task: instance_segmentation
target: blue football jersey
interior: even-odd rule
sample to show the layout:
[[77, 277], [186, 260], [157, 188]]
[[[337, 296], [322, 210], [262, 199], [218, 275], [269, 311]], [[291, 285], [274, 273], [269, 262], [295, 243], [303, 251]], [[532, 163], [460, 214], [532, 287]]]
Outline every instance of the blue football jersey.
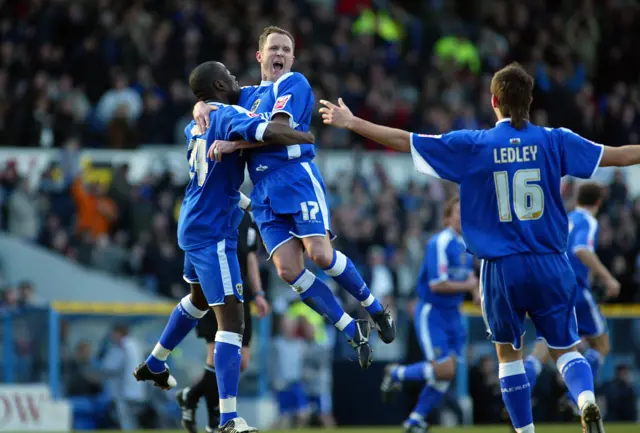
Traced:
[[463, 236], [468, 249], [475, 257], [489, 259], [521, 253], [543, 253], [567, 252], [568, 222], [560, 191], [561, 178], [566, 175], [582, 178], [590, 178], [597, 168], [604, 149], [602, 145], [594, 143], [564, 128], [553, 129], [538, 126], [528, 123], [521, 131], [512, 127], [509, 119], [504, 119], [488, 130], [461, 130], [439, 135], [411, 134], [411, 150], [415, 166], [418, 171], [460, 184], [461, 214]]
[[431, 285], [444, 281], [465, 281], [473, 271], [473, 256], [466, 251], [466, 247], [462, 237], [449, 227], [434, 236], [429, 240], [417, 284], [417, 292], [420, 300], [431, 304], [446, 307], [458, 307], [464, 298], [464, 293], [448, 294], [435, 293], [431, 291]]
[[178, 228], [178, 243], [181, 249], [187, 251], [202, 248], [234, 235], [242, 219], [244, 213], [238, 204], [240, 196], [239, 189], [244, 180], [245, 159], [237, 152], [226, 155], [221, 162], [211, 161], [207, 155], [208, 148], [217, 139], [230, 141], [243, 139], [252, 142], [261, 141], [268, 122], [259, 116], [253, 114], [239, 106], [217, 104], [220, 110], [210, 112], [210, 127], [203, 135], [198, 135], [193, 121], [184, 129], [187, 142], [187, 157], [190, 167], [190, 180], [187, 186], [179, 217]]
[[[294, 72], [289, 72], [280, 77], [275, 83], [265, 82], [258, 86], [251, 86], [242, 88], [239, 104], [252, 112], [260, 115], [268, 121], [276, 114], [283, 113], [289, 116], [289, 127], [304, 132], [308, 131], [310, 126], [314, 104], [314, 94], [306, 78], [301, 74]], [[268, 146], [246, 152], [250, 177], [254, 184], [265, 176], [283, 166], [293, 162], [298, 163], [312, 160], [315, 156], [315, 148], [313, 144], [306, 143], [286, 146]]]
[[596, 218], [584, 209], [578, 208], [569, 214], [568, 256], [572, 267], [576, 276], [578, 284], [580, 288], [589, 288], [589, 268], [575, 255], [578, 250], [585, 249], [594, 252], [596, 247], [598, 231], [598, 223]]

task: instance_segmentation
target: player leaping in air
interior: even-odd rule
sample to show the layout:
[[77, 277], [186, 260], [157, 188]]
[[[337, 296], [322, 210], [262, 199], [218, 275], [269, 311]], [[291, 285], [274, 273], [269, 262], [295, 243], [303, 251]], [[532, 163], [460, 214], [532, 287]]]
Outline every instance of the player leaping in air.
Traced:
[[258, 431], [237, 415], [236, 404], [240, 374], [242, 337], [244, 328], [242, 285], [237, 254], [237, 230], [244, 213], [240, 206], [240, 187], [244, 180], [245, 160], [237, 151], [220, 162], [207, 158], [207, 149], [215, 139], [229, 140], [242, 139], [252, 142], [286, 144], [315, 141], [311, 134], [293, 130], [287, 125], [267, 121], [235, 104], [239, 98], [240, 86], [222, 63], [206, 62], [195, 68], [189, 78], [190, 87], [198, 100], [217, 105], [220, 109], [210, 114], [210, 128], [202, 135], [192, 121], [185, 130], [191, 179], [187, 186], [178, 224], [178, 244], [185, 251], [184, 278], [190, 285], [192, 292], [180, 301], [171, 315], [158, 343], [146, 361], [134, 370], [136, 380], [151, 381], [160, 388], [169, 389], [177, 385], [165, 362], [171, 352], [196, 325], [209, 308], [213, 308], [218, 323], [214, 359], [220, 402], [220, 433]]
[[[368, 312], [376, 324], [381, 339], [386, 343], [394, 341], [396, 330], [390, 314], [373, 295], [350, 259], [332, 247], [330, 217], [326, 197], [326, 188], [319, 171], [313, 162], [315, 151], [313, 143], [305, 143], [281, 147], [266, 147], [247, 152], [250, 177], [254, 185], [251, 197], [254, 216], [265, 245], [274, 262], [279, 276], [297, 292], [305, 303], [344, 333], [357, 352], [361, 366], [366, 369], [371, 363], [371, 350], [368, 340], [370, 330], [368, 321], [353, 320], [342, 308], [327, 285], [304, 267], [303, 252], [328, 275], [355, 297]], [[260, 37], [256, 57], [261, 66], [262, 82], [259, 86], [243, 88], [240, 105], [273, 121], [283, 123], [301, 131], [307, 131], [310, 125], [314, 103], [313, 91], [303, 75], [290, 71], [294, 60], [294, 41], [291, 33], [277, 27], [267, 27]], [[194, 118], [206, 128], [201, 119], [206, 119], [211, 108], [199, 103], [194, 109]], [[234, 144], [226, 143], [218, 149], [223, 153], [237, 150]]]
[[491, 103], [498, 120], [494, 128], [487, 130], [459, 130], [440, 135], [422, 135], [374, 124], [354, 116], [340, 99], [337, 105], [321, 100], [323, 123], [347, 129], [398, 151], [411, 152], [417, 171], [460, 183], [462, 234], [468, 251], [482, 260], [480, 282], [482, 314], [496, 347], [503, 400], [516, 430], [520, 433], [534, 433], [530, 387], [522, 357], [522, 338], [526, 313], [532, 319], [539, 337], [544, 338], [572, 396], [579, 404], [584, 432], [599, 433], [604, 432], [600, 410], [595, 400], [592, 372], [589, 364], [576, 348], [580, 341], [575, 314], [577, 290], [576, 278], [567, 257], [568, 222], [560, 191], [561, 178], [566, 175], [589, 179], [599, 166], [627, 166], [640, 163], [640, 144], [613, 148], [594, 143], [564, 128], [554, 129], [533, 125], [528, 120], [534, 79], [519, 65], [512, 64], [497, 72], [491, 82]]

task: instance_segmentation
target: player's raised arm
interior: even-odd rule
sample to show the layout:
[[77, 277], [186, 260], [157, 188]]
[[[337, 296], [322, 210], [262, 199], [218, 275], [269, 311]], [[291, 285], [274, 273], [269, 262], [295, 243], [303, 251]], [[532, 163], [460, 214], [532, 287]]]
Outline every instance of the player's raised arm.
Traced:
[[640, 145], [636, 144], [628, 145], [617, 147], [604, 146], [603, 154], [599, 166], [604, 167], [610, 166], [621, 167], [640, 164]]
[[320, 100], [320, 103], [325, 106], [318, 111], [322, 114], [323, 123], [341, 128], [350, 130], [357, 134], [372, 140], [400, 152], [411, 152], [410, 132], [402, 130], [383, 126], [372, 123], [353, 115], [349, 108], [344, 103], [340, 97], [337, 105], [325, 100]]
[[349, 109], [340, 98], [337, 105], [325, 100], [319, 101], [324, 107], [320, 108], [324, 123], [345, 129], [349, 129], [357, 134], [375, 141], [392, 149], [402, 152], [411, 152], [416, 170], [422, 173], [459, 183], [467, 170], [469, 158], [474, 148], [475, 132], [463, 130], [450, 132], [446, 134], [435, 135], [417, 134], [394, 128], [387, 127], [375, 124], [354, 116]]

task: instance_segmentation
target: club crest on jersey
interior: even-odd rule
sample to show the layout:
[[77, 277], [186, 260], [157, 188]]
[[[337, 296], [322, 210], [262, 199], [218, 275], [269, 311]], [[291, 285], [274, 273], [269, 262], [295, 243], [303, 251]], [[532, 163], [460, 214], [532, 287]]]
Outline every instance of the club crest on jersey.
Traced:
[[291, 96], [292, 95], [286, 95], [278, 98], [275, 103], [273, 109], [273, 111], [280, 110], [284, 108], [289, 100]]
[[241, 296], [243, 295], [243, 284], [241, 283], [237, 283], [236, 285], [236, 289], [237, 293]]
[[261, 100], [259, 99], [257, 99], [253, 104], [251, 108], [251, 112], [254, 113], [256, 112], [260, 104]]

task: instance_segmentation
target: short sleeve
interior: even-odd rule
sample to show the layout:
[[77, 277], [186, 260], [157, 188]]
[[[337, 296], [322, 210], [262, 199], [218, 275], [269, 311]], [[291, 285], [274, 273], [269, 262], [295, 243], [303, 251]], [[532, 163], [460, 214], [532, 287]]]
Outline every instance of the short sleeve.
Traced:
[[236, 106], [225, 107], [226, 115], [223, 120], [227, 123], [220, 129], [225, 131], [224, 139], [231, 141], [238, 139], [243, 139], [252, 142], [262, 141], [264, 132], [268, 124], [266, 120], [262, 119], [259, 115], [252, 113], [242, 107]]
[[560, 128], [556, 130], [559, 135], [562, 155], [562, 176], [568, 175], [583, 179], [587, 179], [592, 177], [598, 167], [603, 154], [604, 148], [601, 144], [596, 143], [584, 138], [568, 129], [564, 128]]
[[295, 129], [301, 122], [301, 120], [308, 106], [313, 106], [313, 92], [308, 82], [304, 76], [298, 73], [289, 72], [276, 81], [273, 86], [274, 98], [274, 105], [271, 112], [271, 118], [276, 114], [282, 113], [287, 114], [290, 118], [290, 126]]
[[416, 170], [421, 173], [459, 183], [464, 175], [467, 165], [470, 153], [473, 147], [473, 140], [469, 131], [454, 131], [449, 133], [440, 135], [432, 135], [411, 133], [410, 137], [411, 145], [411, 153]]
[[570, 246], [572, 253], [574, 253], [580, 250], [587, 250], [593, 252], [595, 249], [595, 245], [598, 227], [597, 222], [595, 221], [586, 220], [585, 222], [577, 225], [573, 230], [572, 245]]

